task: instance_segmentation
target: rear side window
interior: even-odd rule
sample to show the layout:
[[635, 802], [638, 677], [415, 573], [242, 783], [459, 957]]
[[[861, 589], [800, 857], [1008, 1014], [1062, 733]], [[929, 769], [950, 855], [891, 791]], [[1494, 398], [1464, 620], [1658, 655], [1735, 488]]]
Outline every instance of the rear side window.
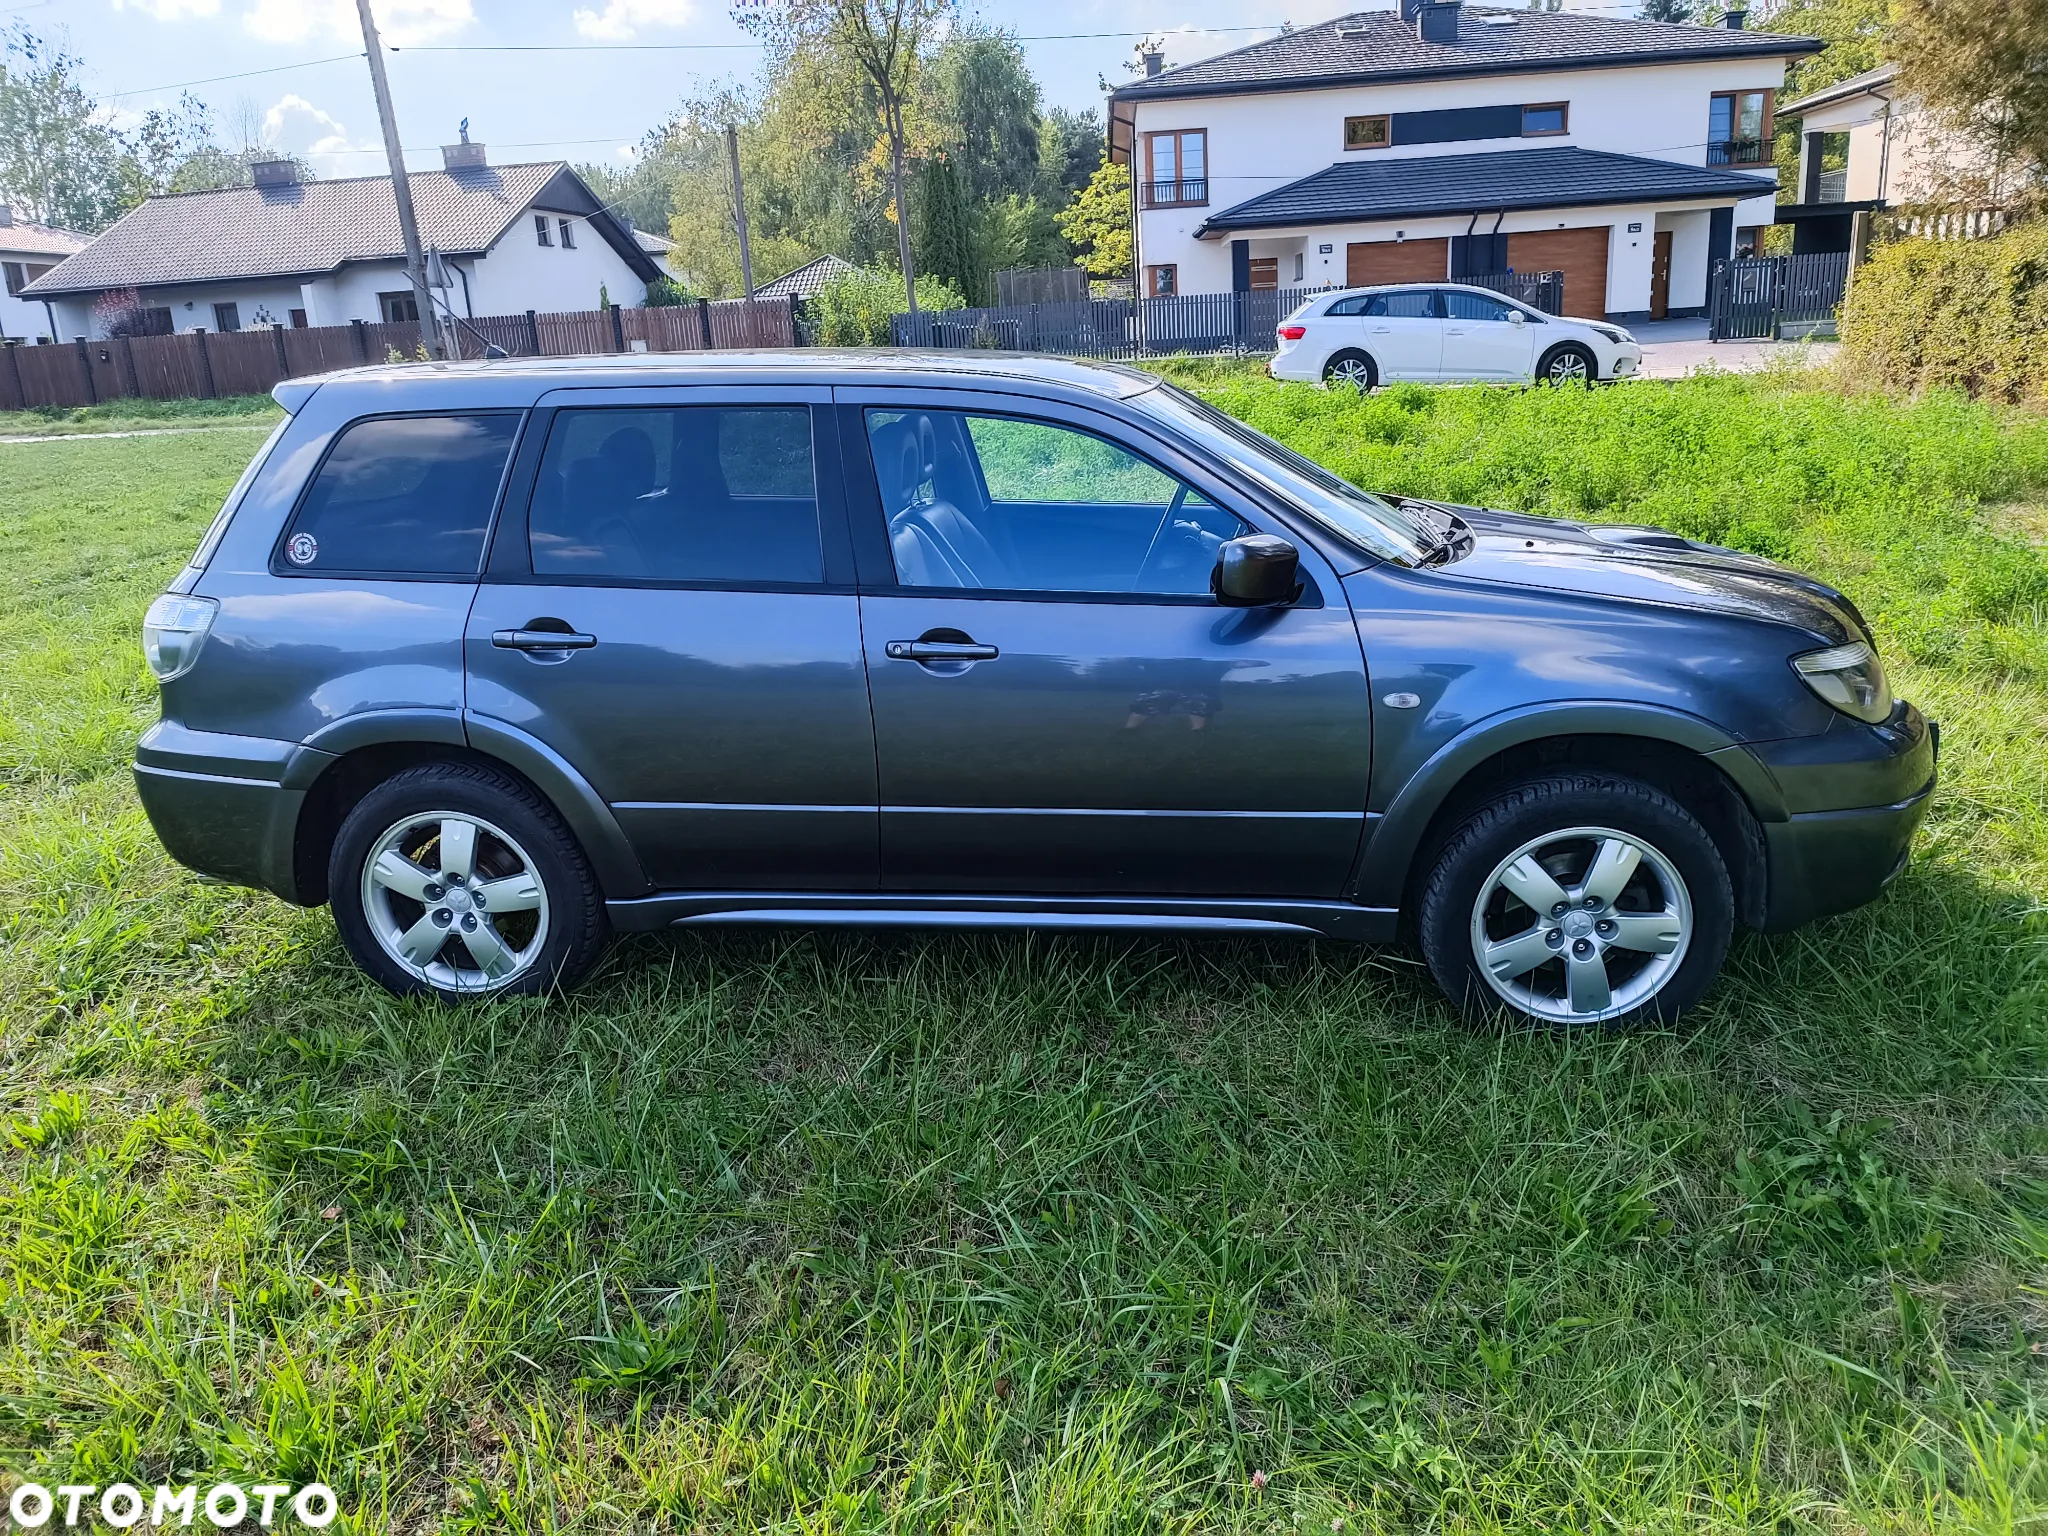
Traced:
[[519, 422], [516, 412], [370, 419], [347, 427], [318, 471], [280, 547], [282, 570], [408, 576], [474, 577], [478, 571], [487, 528]]
[[1435, 292], [1431, 290], [1409, 290], [1373, 296], [1364, 312], [1367, 316], [1391, 318], [1438, 318]]
[[637, 582], [815, 584], [823, 580], [810, 409], [804, 406], [715, 406], [563, 410], [556, 414], [529, 511], [529, 545], [534, 575]]

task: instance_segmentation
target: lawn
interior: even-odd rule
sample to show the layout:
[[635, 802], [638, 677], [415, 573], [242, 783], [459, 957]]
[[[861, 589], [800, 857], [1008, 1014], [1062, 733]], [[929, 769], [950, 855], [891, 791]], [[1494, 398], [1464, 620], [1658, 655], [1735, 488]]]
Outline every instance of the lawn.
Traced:
[[45, 1483], [328, 1481], [354, 1530], [2037, 1531], [2048, 1514], [2048, 753], [2048, 423], [1942, 399], [1902, 405], [1767, 377], [1583, 392], [1395, 389], [1361, 401], [1200, 367], [1184, 375], [1214, 399], [1370, 485], [1560, 513], [1660, 522], [1790, 557], [1842, 583], [1875, 620], [1898, 686], [1944, 722], [1944, 783], [1910, 868], [1880, 905], [1788, 937], [1738, 939], [1725, 983], [1682, 1031], [1615, 1037], [1501, 1036], [1460, 1025], [1405, 955], [1308, 944], [751, 934], [629, 941], [573, 997], [460, 1010], [390, 1000], [357, 979], [323, 914], [196, 882], [158, 851], [125, 771], [155, 698], [134, 638], [141, 608], [190, 551], [256, 442], [244, 431], [0, 448], [0, 1465]]
[[90, 407], [39, 407], [24, 411], [0, 411], [0, 438], [23, 436], [67, 436], [122, 431], [158, 431], [215, 426], [242, 426], [267, 429], [284, 415], [268, 395], [205, 399], [156, 400], [125, 398]]

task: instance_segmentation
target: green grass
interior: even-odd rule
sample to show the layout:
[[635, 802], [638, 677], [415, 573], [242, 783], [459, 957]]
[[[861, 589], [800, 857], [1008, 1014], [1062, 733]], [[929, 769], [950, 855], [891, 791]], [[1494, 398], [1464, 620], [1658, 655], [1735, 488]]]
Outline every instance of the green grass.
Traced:
[[40, 407], [18, 412], [0, 412], [0, 436], [62, 436], [119, 431], [152, 430], [214, 426], [267, 427], [282, 419], [283, 412], [267, 394], [209, 399], [177, 399], [171, 400], [121, 399], [90, 407]]
[[360, 1530], [1155, 1531], [2040, 1531], [2048, 1496], [2048, 676], [2040, 667], [2042, 554], [1976, 504], [2039, 505], [2048, 493], [2048, 425], [1937, 399], [1903, 406], [1758, 379], [1583, 392], [1401, 391], [1355, 402], [1209, 369], [1197, 381], [1220, 402], [1384, 488], [1719, 529], [1841, 579], [1878, 622], [1901, 688], [1944, 720], [1945, 781], [1911, 867], [1882, 904], [1788, 937], [1739, 940], [1725, 982], [1684, 1031], [1615, 1038], [1499, 1037], [1459, 1025], [1406, 957], [1343, 947], [1005, 937], [692, 936], [625, 943], [575, 996], [462, 1010], [388, 1000], [352, 973], [324, 915], [196, 882], [163, 858], [136, 807], [124, 763], [154, 704], [133, 636], [144, 602], [186, 556], [253, 444], [230, 434], [0, 448], [0, 1466], [48, 1483], [323, 1477]]

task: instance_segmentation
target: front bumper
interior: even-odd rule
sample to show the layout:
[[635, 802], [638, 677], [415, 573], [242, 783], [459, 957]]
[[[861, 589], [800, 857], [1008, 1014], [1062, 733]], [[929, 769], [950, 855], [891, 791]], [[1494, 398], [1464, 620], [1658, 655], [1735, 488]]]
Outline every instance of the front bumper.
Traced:
[[1639, 345], [1623, 344], [1616, 349], [1610, 377], [1617, 380], [1635, 377], [1641, 369], [1643, 355]]
[[1885, 724], [1868, 727], [1845, 717], [1817, 736], [1763, 744], [1754, 749], [1784, 791], [1788, 817], [1762, 823], [1769, 877], [1762, 928], [1779, 932], [1869, 903], [1904, 868], [1913, 835], [1926, 814], [1937, 781], [1939, 728], [1903, 701]]
[[293, 855], [297, 826], [307, 791], [284, 782], [295, 761], [313, 750], [294, 743], [193, 731], [166, 720], [151, 728], [138, 743], [134, 771], [139, 796], [156, 835], [173, 858], [194, 871], [225, 883], [267, 890], [288, 900], [296, 900]]

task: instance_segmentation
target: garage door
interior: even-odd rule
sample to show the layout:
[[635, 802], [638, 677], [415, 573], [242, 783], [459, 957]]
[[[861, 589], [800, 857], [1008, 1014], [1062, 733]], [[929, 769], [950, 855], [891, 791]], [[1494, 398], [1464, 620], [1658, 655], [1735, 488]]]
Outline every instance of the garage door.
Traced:
[[1512, 233], [1508, 237], [1508, 263], [1517, 274], [1555, 270], [1563, 273], [1563, 315], [1599, 319], [1606, 313], [1609, 226]]
[[1407, 241], [1359, 242], [1347, 244], [1347, 286], [1354, 287], [1417, 281], [1445, 281], [1449, 263], [1449, 242], [1445, 238]]

